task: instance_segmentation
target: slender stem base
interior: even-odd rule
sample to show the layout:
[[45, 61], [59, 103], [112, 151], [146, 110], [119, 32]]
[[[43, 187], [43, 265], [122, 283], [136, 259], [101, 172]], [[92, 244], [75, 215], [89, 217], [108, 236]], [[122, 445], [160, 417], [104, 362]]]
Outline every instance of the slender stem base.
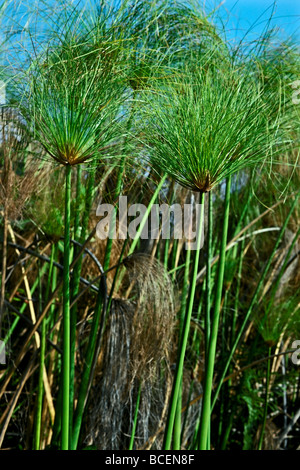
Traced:
[[210, 427], [211, 398], [213, 378], [216, 349], [221, 305], [225, 263], [226, 248], [228, 227], [230, 195], [231, 180], [229, 176], [226, 186], [225, 204], [223, 224], [220, 253], [216, 295], [212, 321], [208, 349], [203, 397], [202, 408], [199, 443], [199, 450], [208, 450], [208, 435]]
[[62, 363], [63, 385], [62, 408], [62, 422], [61, 445], [62, 450], [69, 450], [69, 427], [70, 405], [70, 283], [69, 279], [70, 259], [70, 214], [71, 192], [71, 166], [67, 164], [66, 169], [65, 207], [65, 223], [64, 246], [64, 259], [63, 282], [63, 358]]
[[[180, 388], [182, 378], [184, 361], [188, 338], [190, 329], [190, 325], [194, 301], [198, 269], [200, 248], [201, 246], [202, 230], [204, 215], [204, 194], [201, 192], [199, 218], [197, 230], [197, 242], [194, 266], [189, 299], [188, 306], [184, 320], [184, 322], [180, 340], [180, 346], [172, 392], [171, 400], [165, 434], [164, 438], [163, 449], [166, 450], [170, 450], [174, 423]], [[190, 257], [190, 249], [187, 252], [187, 257]]]

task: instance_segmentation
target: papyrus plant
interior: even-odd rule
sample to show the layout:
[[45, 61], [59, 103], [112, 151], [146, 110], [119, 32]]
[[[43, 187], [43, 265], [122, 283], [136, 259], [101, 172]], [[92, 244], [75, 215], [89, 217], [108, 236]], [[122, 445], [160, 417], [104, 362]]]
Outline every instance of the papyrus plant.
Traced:
[[103, 47], [95, 47], [91, 50], [87, 44], [67, 40], [60, 46], [56, 46], [55, 50], [48, 49], [39, 60], [34, 61], [28, 71], [21, 98], [21, 111], [32, 133], [32, 138], [40, 144], [43, 149], [42, 156], [50, 159], [64, 167], [65, 175], [64, 263], [63, 302], [63, 353], [62, 372], [63, 376], [62, 421], [62, 449], [68, 449], [70, 445], [69, 432], [69, 421], [70, 399], [69, 395], [70, 377], [70, 285], [69, 279], [70, 255], [70, 221], [72, 168], [85, 162], [95, 164], [100, 158], [109, 157], [110, 148], [116, 144], [121, 136], [121, 122], [124, 115], [121, 111], [121, 103], [124, 98], [124, 90], [121, 71], [116, 72], [106, 60], [108, 50], [114, 51], [114, 45], [105, 44], [105, 55]]
[[[208, 449], [212, 387], [225, 264], [225, 252], [228, 229], [231, 175], [248, 167], [270, 162], [285, 142], [284, 134], [281, 130], [281, 110], [278, 100], [264, 100], [264, 86], [247, 71], [247, 67], [235, 66], [227, 62], [225, 67], [213, 61], [206, 60], [192, 65], [187, 71], [171, 77], [150, 93], [145, 96], [145, 106], [144, 125], [141, 130], [140, 137], [149, 154], [149, 159], [153, 167], [169, 175], [183, 186], [200, 193], [200, 202], [204, 204], [204, 195], [223, 181], [227, 181], [224, 205], [224, 214], [220, 250], [219, 265], [210, 332], [208, 339], [202, 415], [199, 438], [199, 449]], [[179, 351], [173, 390], [165, 436], [164, 448], [170, 450], [176, 405], [179, 391], [195, 293], [199, 251], [199, 246], [195, 256], [194, 269]], [[199, 227], [199, 231], [204, 220], [202, 215]], [[206, 288], [210, 290], [209, 282]]]

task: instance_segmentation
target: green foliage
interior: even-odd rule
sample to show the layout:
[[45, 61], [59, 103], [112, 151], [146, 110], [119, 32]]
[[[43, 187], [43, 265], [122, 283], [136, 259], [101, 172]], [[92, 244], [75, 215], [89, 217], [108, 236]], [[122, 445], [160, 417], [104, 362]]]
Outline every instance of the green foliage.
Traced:
[[182, 185], [194, 191], [209, 191], [225, 178], [245, 168], [262, 163], [281, 149], [286, 139], [281, 135], [279, 115], [274, 117], [274, 109], [262, 99], [264, 90], [258, 81], [247, 76], [239, 68], [228, 65], [225, 71], [217, 71], [210, 67], [209, 61], [198, 64], [198, 70], [174, 76], [164, 83], [154, 92], [145, 96], [148, 106], [145, 111], [145, 126], [142, 131], [141, 141], [145, 143], [150, 154], [151, 163], [174, 178]]
[[258, 390], [255, 386], [255, 380], [257, 380], [256, 374], [252, 371], [248, 372], [244, 376], [244, 385], [241, 391], [240, 400], [245, 402], [247, 407], [247, 414], [243, 421], [243, 450], [249, 450], [253, 448], [253, 440], [255, 433], [257, 429], [257, 424], [262, 417], [262, 413], [261, 400], [258, 394]]
[[[0, 122], [0, 211], [1, 245], [0, 338], [5, 340], [9, 354], [0, 371], [0, 447], [14, 449], [168, 449], [240, 449], [277, 448], [276, 437], [285, 430], [298, 408], [299, 373], [290, 359], [289, 345], [299, 336], [299, 106], [293, 105], [291, 83], [299, 78], [299, 51], [294, 43], [278, 41], [273, 32], [267, 32], [253, 44], [232, 45], [226, 38], [226, 27], [217, 27], [217, 10], [207, 15], [199, 1], [135, 0], [84, 2], [41, 0], [39, 4], [23, 1], [24, 17], [5, 18], [12, 31], [7, 43], [10, 60], [0, 71], [0, 76], [9, 82], [8, 102]], [[186, 251], [185, 240], [176, 240], [171, 226], [171, 239], [143, 240], [100, 240], [95, 236], [98, 202], [113, 203], [118, 222], [118, 196], [126, 195], [130, 204], [142, 203], [149, 208], [137, 232], [141, 234], [153, 203], [203, 203], [204, 247]], [[296, 425], [290, 429], [285, 448], [296, 449], [299, 445]]]
[[64, 43], [57, 50], [47, 49], [38, 60], [33, 62], [27, 73], [22, 79], [22, 86], [25, 92], [19, 91], [21, 98], [20, 106], [23, 116], [33, 133], [33, 139], [37, 140], [44, 148], [47, 154], [59, 163], [76, 165], [110, 153], [108, 148], [122, 133], [120, 126], [120, 116], [121, 104], [124, 99], [124, 84], [119, 76], [119, 70], [111, 70], [102, 54], [102, 48], [85, 52], [85, 44]]

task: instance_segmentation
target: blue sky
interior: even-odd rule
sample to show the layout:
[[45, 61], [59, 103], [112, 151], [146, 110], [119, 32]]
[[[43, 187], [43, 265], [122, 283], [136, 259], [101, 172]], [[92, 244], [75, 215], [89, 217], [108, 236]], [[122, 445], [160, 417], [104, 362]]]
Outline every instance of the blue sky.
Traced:
[[224, 19], [228, 18], [226, 29], [231, 31], [231, 38], [238, 34], [239, 39], [250, 27], [252, 36], [259, 35], [263, 30], [270, 18], [272, 27], [278, 27], [280, 36], [294, 35], [295, 40], [300, 41], [300, 0], [277, 0], [273, 11], [274, 0], [216, 0], [213, 2], [207, 2], [206, 12], [210, 10], [215, 6], [221, 5], [218, 12]]
[[[195, 0], [204, 6], [206, 12], [208, 13], [217, 8], [217, 16], [221, 16], [226, 26], [227, 35], [230, 40], [236, 38], [241, 39], [246, 32], [251, 28], [251, 33], [247, 35], [247, 41], [253, 39], [261, 34], [268, 21], [273, 13], [270, 25], [277, 26], [282, 37], [293, 34], [297, 42], [300, 44], [300, 0], [268, 0]], [[40, 35], [45, 25], [44, 21], [47, 17], [46, 11], [48, 6], [50, 12], [52, 5], [56, 4], [56, 0], [8, 0], [9, 12], [15, 11], [13, 15], [15, 24], [19, 21], [22, 26], [25, 26], [28, 16], [23, 14], [31, 9], [41, 10], [40, 15], [35, 14], [36, 28], [40, 30], [36, 32]], [[82, 4], [96, 3], [98, 0], [73, 0], [75, 4]], [[53, 15], [49, 14], [50, 22]], [[275, 6], [273, 11], [274, 2]]]

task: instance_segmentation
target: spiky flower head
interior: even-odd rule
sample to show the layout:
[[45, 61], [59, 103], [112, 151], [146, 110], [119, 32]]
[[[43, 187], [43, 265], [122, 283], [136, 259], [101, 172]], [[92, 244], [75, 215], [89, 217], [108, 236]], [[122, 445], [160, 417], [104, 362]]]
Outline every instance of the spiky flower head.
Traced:
[[118, 75], [113, 73], [112, 69], [107, 67], [107, 62], [101, 51], [90, 50], [85, 44], [72, 44], [64, 44], [54, 50], [49, 51], [31, 65], [27, 77], [27, 81], [21, 102], [21, 110], [25, 119], [31, 127], [33, 138], [43, 146], [47, 154], [61, 164], [73, 166], [91, 160], [105, 150], [120, 134], [120, 111], [121, 103], [124, 98], [124, 86]]
[[242, 169], [258, 164], [271, 157], [284, 142], [280, 132], [280, 113], [262, 99], [263, 89], [258, 81], [242, 70], [232, 67], [221, 68], [204, 66], [186, 73], [170, 77], [161, 87], [145, 97], [145, 113], [143, 117], [144, 124], [139, 139], [146, 146], [152, 166], [168, 174], [183, 186], [195, 191], [207, 192], [224, 179]]

